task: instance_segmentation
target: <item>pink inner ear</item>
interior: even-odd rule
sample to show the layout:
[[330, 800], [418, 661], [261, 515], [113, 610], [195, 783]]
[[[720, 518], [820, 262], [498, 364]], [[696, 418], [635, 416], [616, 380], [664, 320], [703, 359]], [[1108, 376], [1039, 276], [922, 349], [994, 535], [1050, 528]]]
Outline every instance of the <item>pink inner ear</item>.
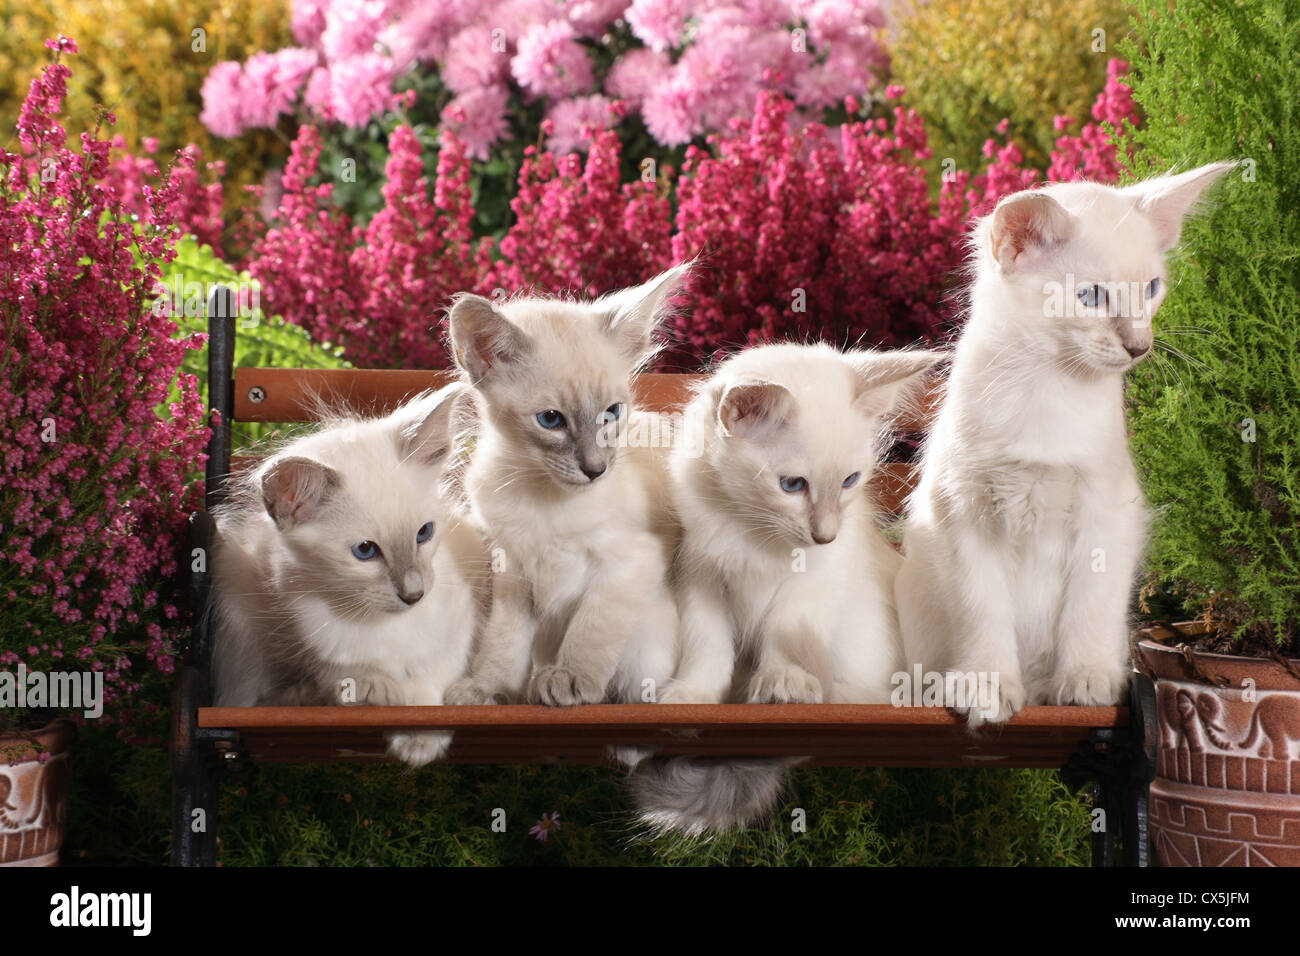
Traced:
[[1044, 240], [1032, 211], [1025, 209], [1011, 211], [1008, 215], [1004, 236], [1003, 245], [1009, 245], [1014, 256], [1018, 256], [1031, 246], [1043, 244]]

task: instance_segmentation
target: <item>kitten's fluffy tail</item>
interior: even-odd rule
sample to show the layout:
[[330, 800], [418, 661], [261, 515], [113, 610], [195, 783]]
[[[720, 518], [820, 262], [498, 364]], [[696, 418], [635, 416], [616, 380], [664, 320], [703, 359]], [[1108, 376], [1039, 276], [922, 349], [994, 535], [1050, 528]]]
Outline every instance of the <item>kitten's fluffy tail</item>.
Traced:
[[762, 820], [771, 813], [782, 793], [789, 769], [803, 758], [759, 758], [710, 760], [686, 757], [648, 759], [631, 776], [631, 789], [639, 820], [658, 833], [676, 833], [699, 838], [707, 833], [741, 828]]

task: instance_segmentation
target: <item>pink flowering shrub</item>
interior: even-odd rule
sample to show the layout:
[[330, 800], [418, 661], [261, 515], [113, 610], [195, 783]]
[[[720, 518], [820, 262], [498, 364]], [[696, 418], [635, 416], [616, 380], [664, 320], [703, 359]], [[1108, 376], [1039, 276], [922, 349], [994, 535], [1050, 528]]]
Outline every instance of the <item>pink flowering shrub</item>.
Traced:
[[[140, 186], [145, 214], [137, 225], [119, 208], [118, 191], [108, 185], [111, 143], [91, 132], [80, 135], [80, 153], [69, 149], [57, 119], [70, 73], [60, 54], [77, 52], [71, 39], [49, 41], [56, 60], [32, 83], [17, 125], [20, 153], [0, 152], [0, 510], [0, 668], [103, 671], [109, 702], [137, 690], [147, 674], [170, 674], [184, 618], [167, 585], [180, 576], [180, 541], [190, 476], [203, 464], [207, 430], [192, 376], [179, 376], [179, 400], [167, 405], [185, 351], [201, 343], [176, 337], [176, 325], [149, 308], [160, 265], [173, 255], [177, 218], [186, 203], [181, 176]], [[192, 158], [182, 155], [174, 168], [192, 170]]]
[[203, 88], [203, 121], [214, 134], [232, 138], [253, 127], [272, 127], [298, 108], [310, 122], [335, 121], [357, 129], [396, 106], [413, 73], [436, 73], [441, 81], [434, 96], [446, 127], [457, 134], [473, 158], [484, 159], [509, 131], [508, 115], [540, 101], [555, 126], [552, 150], [566, 152], [586, 119], [609, 122], [609, 115], [590, 105], [590, 97], [625, 100], [661, 146], [677, 147], [749, 113], [758, 91], [774, 84], [812, 118], [875, 86], [887, 63], [877, 35], [885, 20], [878, 0], [584, 0], [494, 0], [474, 5], [445, 0], [418, 3], [377, 0], [294, 0], [293, 31], [299, 47], [256, 55], [243, 64], [226, 62], [215, 64]]
[[677, 259], [704, 253], [703, 266], [690, 283], [691, 309], [680, 318], [674, 337], [678, 359], [688, 368], [718, 347], [739, 346], [773, 338], [821, 339], [839, 344], [903, 344], [937, 334], [945, 277], [960, 265], [964, 207], [948, 200], [933, 210], [926, 175], [917, 162], [928, 155], [922, 123], [915, 113], [897, 107], [892, 131], [885, 119], [845, 124], [836, 134], [817, 123], [793, 130], [787, 119], [795, 104], [786, 98], [762, 93], [753, 121], [739, 121], [732, 137], [716, 138], [716, 156], [690, 148], [679, 189], [673, 252]]
[[305, 125], [296, 140], [282, 181], [283, 195], [276, 217], [253, 243], [246, 268], [262, 283], [265, 306], [308, 330], [317, 341], [340, 342], [348, 360], [360, 365], [430, 367], [446, 365], [446, 356], [436, 327], [440, 310], [454, 292], [478, 287], [483, 268], [473, 243], [468, 185], [469, 165], [461, 144], [449, 136], [440, 152], [438, 174], [432, 199], [428, 195], [418, 139], [409, 127], [400, 127], [393, 133], [383, 196], [386, 205], [365, 228], [352, 225], [347, 215], [331, 203], [333, 183], [311, 184], [319, 171], [321, 141], [318, 129]]
[[[174, 223], [182, 232], [194, 235], [200, 242], [220, 250], [224, 225], [222, 217], [223, 193], [221, 179], [225, 172], [225, 163], [218, 161], [206, 164], [208, 182], [198, 173], [202, 155], [198, 147], [191, 144], [180, 152], [184, 155], [169, 168], [168, 176], [177, 194], [173, 207]], [[134, 156], [124, 151], [125, 141], [118, 135], [109, 142], [118, 154], [111, 159], [103, 185], [112, 192], [115, 203], [124, 211], [144, 219], [148, 216], [149, 195], [146, 191], [147, 182], [161, 175], [157, 162], [151, 157], [158, 149], [158, 139], [146, 136], [142, 141], [147, 156]]]
[[671, 205], [654, 180], [621, 184], [619, 170], [621, 144], [610, 130], [592, 130], [592, 144], [585, 161], [576, 153], [562, 158], [530, 148], [519, 176], [519, 191], [512, 201], [515, 223], [498, 245], [497, 258], [483, 284], [494, 290], [536, 289], [591, 297], [637, 283], [671, 265]]

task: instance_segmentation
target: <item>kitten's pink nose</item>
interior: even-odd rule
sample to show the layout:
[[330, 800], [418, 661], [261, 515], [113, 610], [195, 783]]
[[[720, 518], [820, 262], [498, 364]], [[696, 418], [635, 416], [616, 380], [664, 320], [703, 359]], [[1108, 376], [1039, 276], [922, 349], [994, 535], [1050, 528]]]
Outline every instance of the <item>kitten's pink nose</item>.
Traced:
[[602, 475], [603, 475], [607, 467], [603, 466], [597, 469], [590, 469], [584, 466], [581, 466], [581, 470], [585, 476], [587, 476], [590, 481], [594, 481]]
[[813, 541], [817, 544], [828, 544], [835, 540], [836, 536], [836, 533], [832, 532], [828, 534], [824, 533], [813, 532], [812, 537]]
[[1125, 344], [1125, 349], [1131, 357], [1135, 359], [1140, 357], [1149, 351], [1150, 346], [1141, 344]]

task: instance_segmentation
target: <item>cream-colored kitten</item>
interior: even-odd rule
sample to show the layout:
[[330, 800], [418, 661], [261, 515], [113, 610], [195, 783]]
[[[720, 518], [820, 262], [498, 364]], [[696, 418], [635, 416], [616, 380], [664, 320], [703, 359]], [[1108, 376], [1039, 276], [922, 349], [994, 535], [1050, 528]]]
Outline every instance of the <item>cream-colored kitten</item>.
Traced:
[[[465, 387], [458, 384], [416, 400], [379, 420], [339, 419], [281, 449], [233, 487], [230, 500], [213, 513], [219, 527], [214, 559], [216, 643], [214, 649], [215, 700], [218, 706], [368, 704], [377, 705], [439, 705], [447, 686], [465, 672], [476, 626], [486, 609], [488, 558], [479, 532], [439, 490], [453, 442], [449, 429], [450, 409]], [[448, 732], [392, 734], [389, 753], [418, 766], [442, 755], [451, 740]]]
[[[830, 346], [785, 344], [750, 348], [722, 364], [687, 408], [672, 458], [674, 500], [684, 533], [673, 572], [682, 622], [683, 659], [663, 702], [887, 703], [901, 657], [891, 590], [899, 558], [877, 530], [867, 484], [873, 472], [890, 411], [942, 353], [911, 351], [841, 353]], [[785, 761], [668, 761], [646, 764], [632, 781], [643, 819], [658, 828], [697, 833], [741, 824], [764, 814], [779, 793]]]
[[1026, 703], [1104, 705], [1120, 701], [1130, 673], [1127, 612], [1148, 525], [1147, 511], [1126, 440], [1122, 377], [1153, 346], [1151, 320], [1166, 295], [1164, 257], [1177, 244], [1182, 220], [1204, 190], [1233, 165], [1221, 163], [1119, 189], [1090, 183], [1059, 184], [1006, 197], [977, 227], [971, 313], [955, 352], [946, 398], [926, 444], [920, 481], [908, 504], [903, 565], [895, 589], [908, 666], [998, 679], [999, 697], [995, 709], [966, 708], [971, 724], [1006, 720]]
[[677, 654], [677, 613], [666, 578], [676, 537], [661, 476], [654, 464], [656, 449], [628, 447], [632, 375], [654, 351], [654, 332], [686, 269], [682, 265], [642, 285], [588, 303], [523, 297], [498, 306], [483, 297], [462, 295], [448, 317], [455, 360], [476, 391], [482, 424], [466, 478], [467, 494], [493, 546], [493, 606], [468, 676], [448, 694], [449, 702], [465, 704], [530, 701], [549, 705], [652, 701], [672, 674]]

